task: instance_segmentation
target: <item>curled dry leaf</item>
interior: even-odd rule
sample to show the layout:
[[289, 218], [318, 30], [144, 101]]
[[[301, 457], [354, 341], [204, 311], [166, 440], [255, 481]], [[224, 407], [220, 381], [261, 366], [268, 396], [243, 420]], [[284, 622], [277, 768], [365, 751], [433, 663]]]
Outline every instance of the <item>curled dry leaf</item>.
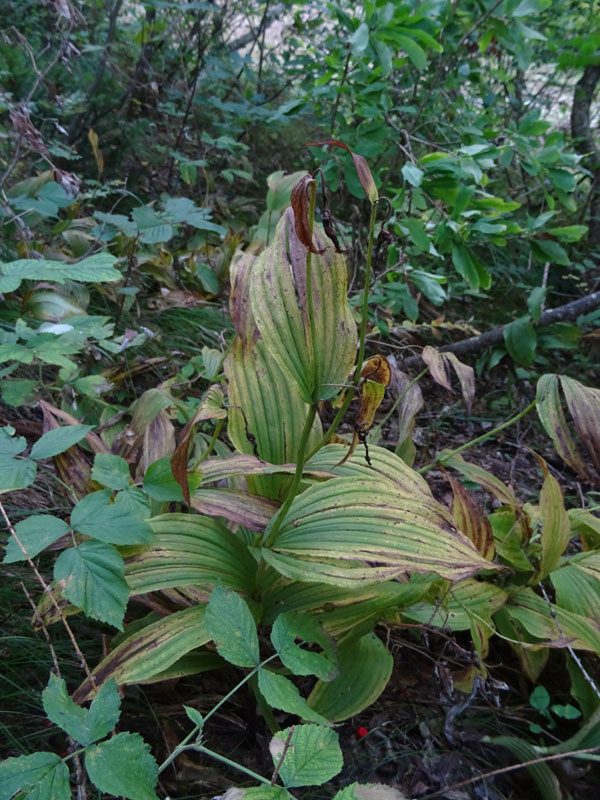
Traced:
[[369, 201], [373, 204], [378, 202], [378, 192], [372, 174], [365, 158], [351, 151], [349, 147], [340, 140], [331, 139], [313, 142], [309, 142], [306, 146], [321, 146], [330, 145], [339, 147], [349, 152], [353, 160], [357, 175], [363, 189]]
[[[600, 476], [600, 390], [586, 386], [571, 378], [548, 373], [539, 379], [537, 387], [537, 412], [546, 431], [551, 438], [558, 455], [584, 480], [594, 482], [594, 469]], [[559, 388], [561, 388], [579, 440], [579, 445], [575, 440], [567, 424], [562, 406]], [[581, 449], [586, 450], [591, 462], [586, 464], [581, 454]]]
[[430, 346], [426, 346], [423, 350], [422, 355], [423, 360], [429, 367], [431, 376], [433, 380], [448, 390], [452, 391], [449, 374], [452, 367], [459, 380], [464, 401], [468, 411], [471, 408], [475, 393], [475, 384], [473, 368], [463, 363], [452, 353], [441, 352]]
[[494, 554], [494, 539], [491, 524], [471, 494], [467, 492], [460, 482], [449, 475], [446, 475], [451, 485], [454, 498], [452, 508], [453, 520], [458, 529], [466, 535], [473, 543], [480, 554], [487, 560], [492, 561]]
[[293, 210], [296, 234], [299, 240], [311, 253], [320, 254], [324, 252], [324, 249], [318, 249], [315, 245], [312, 236], [309, 215], [309, 190], [311, 185], [316, 185], [315, 181], [309, 174], [305, 174], [294, 186], [291, 193], [291, 204]]

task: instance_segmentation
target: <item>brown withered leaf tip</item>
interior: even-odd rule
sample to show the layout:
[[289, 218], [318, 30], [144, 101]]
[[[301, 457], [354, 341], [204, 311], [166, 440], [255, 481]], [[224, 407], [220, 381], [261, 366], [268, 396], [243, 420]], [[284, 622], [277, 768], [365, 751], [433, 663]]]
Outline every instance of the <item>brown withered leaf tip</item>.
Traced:
[[299, 240], [311, 253], [320, 254], [325, 251], [316, 248], [313, 242], [310, 230], [309, 217], [309, 197], [308, 193], [311, 183], [315, 183], [314, 179], [308, 173], [296, 183], [291, 192], [291, 203], [294, 216], [296, 234]]
[[365, 158], [353, 152], [343, 141], [333, 139], [319, 141], [306, 143], [306, 146], [324, 146], [329, 145], [339, 147], [349, 152], [353, 160], [358, 179], [369, 200], [372, 204], [378, 202], [378, 192], [372, 174]]

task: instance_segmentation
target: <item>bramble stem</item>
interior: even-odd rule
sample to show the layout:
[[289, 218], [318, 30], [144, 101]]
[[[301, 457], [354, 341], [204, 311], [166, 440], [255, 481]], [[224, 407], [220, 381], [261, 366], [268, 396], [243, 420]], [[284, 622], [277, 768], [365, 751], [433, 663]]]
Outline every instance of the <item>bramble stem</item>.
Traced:
[[439, 463], [443, 463], [448, 459], [463, 452], [493, 436], [499, 432], [513, 424], [535, 408], [537, 400], [533, 400], [532, 402], [516, 415], [490, 431], [468, 442], [453, 450], [440, 453], [433, 461], [417, 470], [420, 474], [424, 474], [434, 468]]
[[[252, 670], [221, 699], [208, 713], [203, 719], [202, 724], [202, 728], [206, 724], [207, 720], [225, 703], [229, 700], [231, 696], [241, 688], [246, 683], [265, 665], [276, 658], [278, 654], [275, 654], [266, 659], [258, 665]], [[188, 743], [198, 732], [201, 726], [195, 725], [188, 735], [187, 735], [160, 766], [158, 770], [158, 774], [162, 773], [184, 750], [189, 749]], [[212, 754], [211, 751], [205, 750], [206, 753]]]

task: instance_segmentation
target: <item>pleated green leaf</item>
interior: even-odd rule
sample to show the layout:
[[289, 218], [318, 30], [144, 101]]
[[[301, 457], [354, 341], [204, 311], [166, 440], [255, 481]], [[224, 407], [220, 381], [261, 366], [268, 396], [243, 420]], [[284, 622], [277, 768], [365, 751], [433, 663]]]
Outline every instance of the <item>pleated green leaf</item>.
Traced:
[[549, 603], [529, 588], [523, 588], [516, 593], [504, 607], [509, 616], [521, 624], [530, 634], [538, 639], [552, 644], [557, 647], [565, 647], [569, 645], [575, 649], [600, 653], [600, 624], [589, 618]]
[[588, 617], [600, 625], [600, 551], [590, 551], [570, 558], [564, 566], [550, 573], [549, 577], [555, 589], [557, 605], [566, 610]]
[[288, 207], [277, 227], [273, 242], [258, 258], [252, 266], [250, 277], [250, 296], [253, 315], [270, 357], [274, 358], [285, 375], [293, 381], [305, 403], [331, 398], [339, 392], [353, 366], [356, 352], [356, 327], [351, 314], [346, 294], [347, 286], [347, 268], [342, 255], [335, 252], [334, 245], [316, 224], [313, 233], [314, 245], [322, 254], [312, 254], [312, 290], [316, 341], [311, 341], [306, 274], [306, 249], [297, 237], [292, 209]]
[[[246, 349], [242, 341], [238, 339], [225, 363], [225, 371], [228, 382], [230, 407], [228, 427], [228, 434], [236, 449], [242, 454], [255, 454], [268, 463], [278, 465], [295, 461], [304, 421], [308, 412], [308, 406], [299, 396], [295, 386], [283, 373], [261, 340]], [[278, 475], [252, 477], [247, 483], [251, 492], [272, 498], [281, 499], [290, 480], [287, 476]], [[314, 447], [323, 435], [320, 422], [317, 416], [308, 447]]]
[[[108, 654], [92, 672], [97, 687], [102, 685], [112, 677], [119, 685], [141, 681], [146, 681], [162, 672], [184, 655], [210, 641], [211, 637], [204, 622], [205, 606], [198, 605], [172, 614], [136, 631], [122, 641], [112, 652]], [[73, 695], [73, 700], [78, 704], [92, 697], [95, 689], [87, 678]]]
[[393, 659], [379, 638], [371, 633], [355, 641], [350, 642], [339, 649], [339, 676], [330, 682], [318, 681], [308, 699], [308, 703], [311, 708], [333, 722], [339, 722], [357, 714], [372, 704], [380, 695], [389, 681], [393, 666]]
[[174, 513], [159, 516], [149, 520], [156, 538], [144, 549], [125, 557], [125, 576], [132, 595], [165, 589], [193, 585], [214, 585], [220, 582], [226, 587], [248, 594], [252, 589], [256, 565], [248, 550], [232, 532], [219, 520], [192, 514]]
[[489, 569], [491, 565], [481, 557], [470, 541], [457, 531], [447, 510], [424, 494], [416, 496], [390, 481], [377, 478], [339, 477], [309, 488], [294, 500], [270, 548], [262, 551], [267, 562], [284, 575], [297, 580], [330, 583], [343, 586], [383, 582], [406, 572], [434, 572], [450, 580], [460, 580], [481, 569]]

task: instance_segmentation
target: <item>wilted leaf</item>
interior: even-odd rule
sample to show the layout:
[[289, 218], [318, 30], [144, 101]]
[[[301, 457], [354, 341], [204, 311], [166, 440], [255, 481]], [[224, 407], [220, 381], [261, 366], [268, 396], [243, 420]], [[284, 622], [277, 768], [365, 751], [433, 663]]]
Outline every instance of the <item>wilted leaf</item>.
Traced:
[[459, 361], [457, 357], [452, 353], [441, 352], [430, 346], [426, 346], [423, 350], [421, 356], [430, 369], [431, 377], [439, 384], [451, 391], [451, 385], [449, 377], [450, 367], [454, 370], [459, 380], [463, 397], [466, 407], [470, 411], [475, 393], [475, 385], [473, 368]]
[[[100, 687], [112, 677], [119, 685], [144, 681], [150, 682], [153, 676], [157, 676], [184, 655], [210, 641], [211, 637], [204, 623], [205, 606], [198, 605], [174, 613], [133, 632], [118, 644], [100, 663], [92, 672], [96, 688]], [[95, 695], [95, 688], [87, 678], [72, 696], [75, 703], [81, 703]]]
[[263, 252], [252, 267], [250, 292], [252, 311], [269, 356], [276, 360], [282, 372], [296, 384], [304, 402], [311, 403], [334, 396], [345, 382], [354, 362], [356, 345], [356, 327], [350, 311], [346, 294], [347, 270], [342, 255], [336, 253], [333, 245], [317, 225], [313, 230], [313, 240], [324, 253], [312, 257], [312, 288], [315, 338], [312, 342], [306, 279], [306, 249], [296, 236], [293, 211], [288, 208], [278, 225], [272, 245]]
[[448, 475], [448, 479], [452, 488], [454, 499], [452, 510], [454, 523], [473, 543], [480, 554], [487, 560], [492, 560], [494, 555], [494, 539], [492, 529], [489, 521], [471, 494], [467, 492], [460, 482]]
[[252, 495], [243, 491], [215, 488], [200, 488], [195, 491], [191, 498], [191, 505], [198, 513], [210, 516], [223, 517], [243, 525], [251, 530], [260, 531], [264, 530], [266, 526], [279, 508], [279, 503], [258, 495]]
[[293, 212], [296, 235], [303, 246], [312, 253], [317, 254], [323, 253], [325, 249], [316, 249], [310, 229], [309, 210], [309, 193], [311, 185], [315, 185], [315, 181], [310, 175], [306, 174], [298, 182], [293, 188], [291, 194], [291, 203]]
[[536, 454], [536, 458], [544, 476], [544, 480], [540, 495], [541, 539], [541, 547], [542, 551], [538, 576], [540, 580], [557, 567], [571, 537], [571, 531], [570, 522], [564, 506], [563, 496], [559, 483], [549, 471], [545, 460]]
[[96, 163], [99, 177], [102, 173], [104, 168], [104, 157], [99, 147], [99, 138], [96, 132], [91, 127], [88, 132], [88, 141], [90, 142]]
[[348, 146], [340, 140], [329, 139], [327, 140], [306, 143], [309, 146], [321, 146], [330, 145], [342, 148], [351, 154], [359, 181], [367, 197], [372, 204], [378, 202], [378, 192], [366, 159], [362, 156], [352, 152]]
[[454, 468], [469, 480], [478, 484], [491, 493], [502, 503], [516, 508], [520, 508], [520, 504], [513, 492], [503, 483], [491, 473], [478, 465], [465, 461], [461, 455], [446, 456], [444, 451], [440, 452], [438, 459], [444, 466]]
[[174, 478], [181, 487], [185, 501], [190, 504], [190, 494], [187, 471], [188, 467], [188, 455], [189, 443], [194, 431], [195, 425], [201, 422], [211, 419], [227, 419], [227, 410], [223, 408], [224, 396], [218, 385], [212, 385], [208, 390], [206, 395], [191, 420], [189, 420], [181, 431], [179, 443], [172, 456], [170, 462]]

